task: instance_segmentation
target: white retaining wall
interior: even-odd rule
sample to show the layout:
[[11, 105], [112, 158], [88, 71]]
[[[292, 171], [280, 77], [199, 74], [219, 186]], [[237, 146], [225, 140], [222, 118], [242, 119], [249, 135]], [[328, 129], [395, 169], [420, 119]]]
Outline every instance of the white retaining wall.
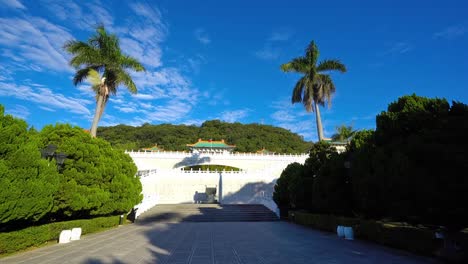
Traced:
[[[298, 155], [269, 155], [248, 153], [198, 154], [183, 152], [127, 152], [133, 159], [138, 168], [143, 188], [144, 201], [139, 206], [146, 209], [158, 204], [194, 203], [195, 192], [204, 193], [206, 187], [216, 187], [219, 201], [223, 204], [263, 204], [276, 213], [279, 212], [272, 198], [274, 186], [281, 173], [288, 164], [295, 162], [303, 164], [308, 156], [304, 154]], [[203, 171], [199, 170], [185, 171], [180, 168], [184, 167], [204, 164], [225, 165], [239, 168], [243, 171]]]

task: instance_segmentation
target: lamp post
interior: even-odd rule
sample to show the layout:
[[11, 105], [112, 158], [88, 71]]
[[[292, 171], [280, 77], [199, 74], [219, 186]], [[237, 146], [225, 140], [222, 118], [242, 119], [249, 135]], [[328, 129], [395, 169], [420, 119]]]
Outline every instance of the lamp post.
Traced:
[[65, 161], [67, 156], [65, 153], [59, 152], [60, 153], [55, 152], [58, 146], [51, 144], [44, 149], [41, 149], [41, 154], [42, 158], [49, 160], [51, 160], [53, 157], [56, 161], [58, 171], [61, 168]]

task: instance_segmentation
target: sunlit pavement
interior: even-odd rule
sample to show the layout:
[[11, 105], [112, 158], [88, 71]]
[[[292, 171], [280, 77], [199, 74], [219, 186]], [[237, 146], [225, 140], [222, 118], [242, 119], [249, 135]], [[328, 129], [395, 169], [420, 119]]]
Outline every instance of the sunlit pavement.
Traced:
[[0, 259], [0, 263], [159, 263], [316, 263], [437, 263], [433, 259], [422, 257], [361, 241], [349, 241], [341, 239], [333, 234], [317, 231], [286, 222], [211, 222], [197, 223], [190, 222], [174, 223], [154, 223], [127, 225], [104, 232], [85, 236], [79, 241], [74, 241], [68, 244], [59, 244], [38, 249]]

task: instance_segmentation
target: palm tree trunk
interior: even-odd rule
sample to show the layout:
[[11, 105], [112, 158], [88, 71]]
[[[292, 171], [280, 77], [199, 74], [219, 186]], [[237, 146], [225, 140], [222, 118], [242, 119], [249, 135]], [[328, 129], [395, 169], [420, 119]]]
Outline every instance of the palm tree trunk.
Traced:
[[108, 98], [107, 100], [107, 96], [103, 98], [102, 105], [99, 115], [99, 119], [98, 123], [101, 120], [103, 113], [107, 104]]
[[321, 118], [320, 113], [319, 105], [315, 100], [314, 102], [316, 118], [317, 129], [319, 141], [325, 140], [324, 139], [323, 130]]
[[101, 109], [103, 106], [103, 104], [104, 96], [100, 94], [98, 97], [97, 103], [96, 106], [95, 113], [90, 133], [92, 137], [96, 137], [98, 124], [99, 122], [100, 117]]

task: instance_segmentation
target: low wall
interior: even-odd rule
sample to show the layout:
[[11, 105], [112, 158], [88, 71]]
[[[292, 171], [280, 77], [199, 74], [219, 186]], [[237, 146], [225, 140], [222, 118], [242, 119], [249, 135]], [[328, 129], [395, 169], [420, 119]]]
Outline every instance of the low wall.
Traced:
[[157, 170], [140, 177], [142, 184], [144, 197], [152, 197], [156, 204], [194, 203], [196, 193], [204, 193], [206, 187], [216, 187], [217, 191], [218, 199], [221, 204], [263, 204], [274, 212], [278, 213], [278, 209], [272, 199], [273, 190], [277, 177], [261, 172], [225, 171], [193, 171], [171, 170]]

